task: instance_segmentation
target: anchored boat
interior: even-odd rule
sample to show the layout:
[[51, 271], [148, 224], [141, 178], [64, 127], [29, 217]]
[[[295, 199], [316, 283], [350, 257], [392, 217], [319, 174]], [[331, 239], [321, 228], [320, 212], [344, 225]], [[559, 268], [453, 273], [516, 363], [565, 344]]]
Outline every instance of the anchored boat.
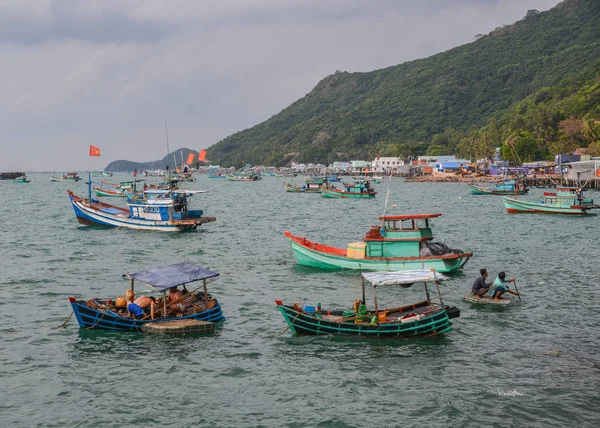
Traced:
[[[68, 297], [80, 327], [111, 330], [132, 331], [141, 331], [145, 326], [174, 321], [197, 320], [197, 321], [214, 322], [225, 320], [220, 305], [207, 291], [207, 280], [219, 276], [219, 273], [186, 262], [145, 270], [132, 274], [123, 275], [131, 280], [130, 292], [134, 294], [134, 283], [137, 281], [151, 288], [152, 290], [163, 294], [162, 300], [156, 298], [155, 320], [150, 319], [150, 313], [138, 319], [129, 315], [124, 298], [79, 300], [74, 297]], [[172, 305], [168, 303], [166, 291], [178, 286], [184, 286], [181, 299]], [[188, 291], [185, 285], [196, 281], [202, 281], [202, 286], [195, 290]], [[187, 332], [184, 325], [182, 332]]]
[[472, 194], [477, 195], [523, 195], [529, 191], [525, 184], [514, 179], [504, 180], [503, 182], [487, 186], [479, 185], [475, 184], [475, 182], [466, 186]]
[[107, 204], [99, 201], [81, 198], [74, 195], [72, 191], [67, 190], [79, 224], [118, 227], [125, 227], [140, 230], [148, 230], [170, 232], [178, 232], [197, 228], [201, 224], [215, 221], [216, 217], [203, 217], [203, 210], [189, 210], [188, 206], [193, 195], [208, 192], [199, 190], [174, 189], [148, 189], [139, 194], [129, 198], [127, 202], [128, 208]]
[[440, 272], [449, 272], [462, 268], [473, 254], [449, 248], [445, 244], [433, 242], [433, 237], [429, 223], [429, 219], [441, 216], [441, 214], [414, 214], [410, 215], [383, 216], [378, 218], [383, 222], [383, 226], [372, 226], [361, 242], [350, 243], [347, 248], [339, 248], [317, 243], [302, 237], [295, 236], [287, 231], [283, 232], [289, 239], [293, 251], [299, 264], [318, 268], [329, 269], [381, 270], [390, 271], [432, 268]]
[[[280, 299], [275, 301], [290, 330], [296, 335], [322, 335], [327, 334], [357, 336], [371, 338], [413, 338], [437, 335], [451, 331], [452, 324], [449, 319], [460, 315], [458, 308], [443, 305], [438, 281], [448, 279], [432, 270], [418, 270], [414, 271], [362, 273], [362, 300], [355, 300], [352, 310], [332, 310], [322, 309], [318, 303], [317, 307], [304, 305], [300, 302], [293, 305], [284, 305]], [[376, 288], [381, 285], [398, 285], [407, 288], [422, 282], [426, 299], [390, 309], [378, 307]], [[365, 280], [373, 285], [374, 309], [369, 311], [366, 307], [365, 294]], [[437, 299], [432, 299], [427, 283], [434, 282], [437, 289]]]
[[506, 197], [502, 197], [506, 209], [508, 213], [536, 213], [555, 214], [578, 215], [586, 215], [590, 210], [600, 208], [600, 205], [594, 204], [592, 199], [583, 197], [583, 188], [573, 187], [558, 187], [555, 192], [544, 192], [542, 202], [533, 202]]
[[51, 182], [76, 182], [82, 179], [78, 176], [76, 172], [69, 172], [71, 173], [64, 174], [60, 177], [57, 177], [52, 175], [50, 178]]
[[341, 198], [364, 199], [369, 199], [374, 198], [377, 193], [370, 185], [369, 181], [359, 180], [355, 180], [351, 183], [343, 183], [344, 189], [329, 188], [321, 187], [321, 193], [323, 197], [332, 198]]

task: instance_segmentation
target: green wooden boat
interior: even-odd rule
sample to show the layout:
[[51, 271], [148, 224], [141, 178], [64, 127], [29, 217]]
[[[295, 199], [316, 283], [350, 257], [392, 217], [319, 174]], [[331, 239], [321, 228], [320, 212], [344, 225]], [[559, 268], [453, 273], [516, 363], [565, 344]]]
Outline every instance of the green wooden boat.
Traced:
[[576, 215], [586, 215], [590, 210], [600, 208], [600, 205], [594, 204], [592, 198], [584, 198], [583, 193], [583, 189], [575, 187], [558, 187], [556, 192], [544, 192], [542, 202], [534, 202], [515, 199], [517, 198], [502, 197], [506, 209], [508, 213], [536, 213], [553, 214]]
[[472, 184], [468, 184], [467, 187], [472, 194], [477, 195], [523, 195], [529, 191], [526, 186], [522, 183], [517, 182], [517, 180], [511, 179], [509, 180], [504, 180], [503, 182], [487, 186], [478, 185], [473, 182]]
[[354, 183], [343, 183], [345, 189], [327, 188], [322, 188], [321, 193], [323, 197], [332, 198], [341, 198], [364, 199], [374, 199], [377, 193], [374, 189], [370, 187], [370, 183], [368, 181], [360, 180], [354, 180]]
[[[447, 279], [431, 270], [418, 271], [363, 273], [362, 292], [362, 300], [356, 300], [351, 310], [332, 310], [322, 309], [318, 303], [317, 307], [304, 305], [300, 302], [293, 305], [284, 305], [280, 299], [275, 301], [289, 328], [295, 335], [324, 335], [328, 334], [378, 338], [404, 339], [431, 336], [450, 332], [452, 324], [450, 318], [459, 317], [460, 311], [456, 308], [443, 305], [438, 280]], [[421, 282], [424, 284], [425, 300], [389, 309], [383, 309], [378, 306], [376, 290], [378, 285], [399, 285], [406, 288]], [[374, 309], [367, 311], [365, 297], [365, 280], [373, 285]], [[427, 282], [434, 282], [437, 288], [437, 299], [431, 299]]]
[[283, 232], [290, 241], [291, 247], [299, 264], [324, 269], [380, 270], [384, 271], [407, 270], [432, 268], [440, 272], [451, 272], [463, 267], [472, 255], [461, 250], [454, 250], [441, 243], [433, 242], [433, 237], [429, 223], [429, 219], [441, 216], [441, 214], [416, 214], [412, 215], [384, 216], [379, 218], [384, 226], [372, 226], [361, 242], [350, 243], [347, 248], [339, 248], [321, 244], [311, 241], [303, 237], [294, 236], [288, 231]]
[[15, 183], [27, 183], [32, 182], [24, 175], [17, 177], [12, 180]]

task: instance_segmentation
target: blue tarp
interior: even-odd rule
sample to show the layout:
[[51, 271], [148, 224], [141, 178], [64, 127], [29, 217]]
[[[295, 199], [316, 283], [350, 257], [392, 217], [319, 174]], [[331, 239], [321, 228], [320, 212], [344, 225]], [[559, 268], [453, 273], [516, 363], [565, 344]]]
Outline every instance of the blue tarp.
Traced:
[[195, 281], [207, 279], [219, 276], [219, 273], [185, 262], [177, 264], [145, 270], [132, 274], [126, 274], [125, 276], [144, 283], [157, 291], [164, 291], [170, 288]]

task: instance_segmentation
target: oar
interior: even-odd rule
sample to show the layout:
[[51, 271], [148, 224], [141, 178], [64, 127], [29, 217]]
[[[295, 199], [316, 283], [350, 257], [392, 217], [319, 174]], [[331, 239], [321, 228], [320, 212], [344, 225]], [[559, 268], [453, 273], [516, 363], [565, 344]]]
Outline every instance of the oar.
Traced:
[[520, 295], [519, 291], [518, 290], [516, 283], [516, 278], [513, 282], [515, 286], [515, 289], [519, 294], [517, 295], [520, 301], [522, 301]]

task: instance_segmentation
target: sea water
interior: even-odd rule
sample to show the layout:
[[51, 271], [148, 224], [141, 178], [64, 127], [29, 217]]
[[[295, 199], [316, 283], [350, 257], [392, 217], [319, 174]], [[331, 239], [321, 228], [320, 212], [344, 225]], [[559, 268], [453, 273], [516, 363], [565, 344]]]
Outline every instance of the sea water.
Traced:
[[[443, 213], [431, 222], [436, 240], [475, 254], [463, 270], [441, 285], [444, 303], [460, 307], [461, 316], [453, 320], [453, 331], [439, 337], [407, 341], [358, 339], [334, 337], [293, 337], [273, 300], [347, 310], [361, 294], [361, 278], [357, 272], [330, 272], [297, 266], [283, 230], [340, 248], [360, 240], [383, 212], [388, 180], [374, 186], [380, 192], [374, 200], [323, 199], [319, 194], [285, 193], [281, 178], [267, 177], [255, 182], [233, 182], [200, 176], [188, 187], [210, 191], [192, 198], [192, 209], [201, 209], [218, 220], [187, 233], [164, 233], [79, 226], [67, 197], [67, 187], [79, 195], [88, 196], [85, 183], [50, 183], [50, 173], [30, 175], [34, 182], [22, 185], [0, 180], [2, 254], [0, 264], [0, 425], [8, 427], [204, 426], [209, 427], [256, 427], [475, 426], [596, 426], [600, 420], [600, 321], [598, 306], [600, 299], [600, 215], [578, 218], [544, 215], [507, 215], [499, 197], [471, 195], [463, 183], [408, 183], [392, 178], [386, 214]], [[75, 319], [58, 329], [72, 311], [67, 298], [113, 298], [124, 294], [130, 283], [120, 275], [185, 260], [215, 270], [222, 275], [209, 284], [209, 292], [219, 300], [227, 319], [212, 336], [172, 337], [79, 329]], [[492, 280], [500, 270], [515, 278], [523, 301], [502, 309], [462, 302], [481, 268], [487, 268]], [[410, 289], [378, 287], [379, 308], [401, 302]], [[132, 179], [123, 173], [112, 181]], [[600, 200], [600, 193], [589, 191], [588, 195]], [[373, 306], [369, 289], [366, 305]]]

